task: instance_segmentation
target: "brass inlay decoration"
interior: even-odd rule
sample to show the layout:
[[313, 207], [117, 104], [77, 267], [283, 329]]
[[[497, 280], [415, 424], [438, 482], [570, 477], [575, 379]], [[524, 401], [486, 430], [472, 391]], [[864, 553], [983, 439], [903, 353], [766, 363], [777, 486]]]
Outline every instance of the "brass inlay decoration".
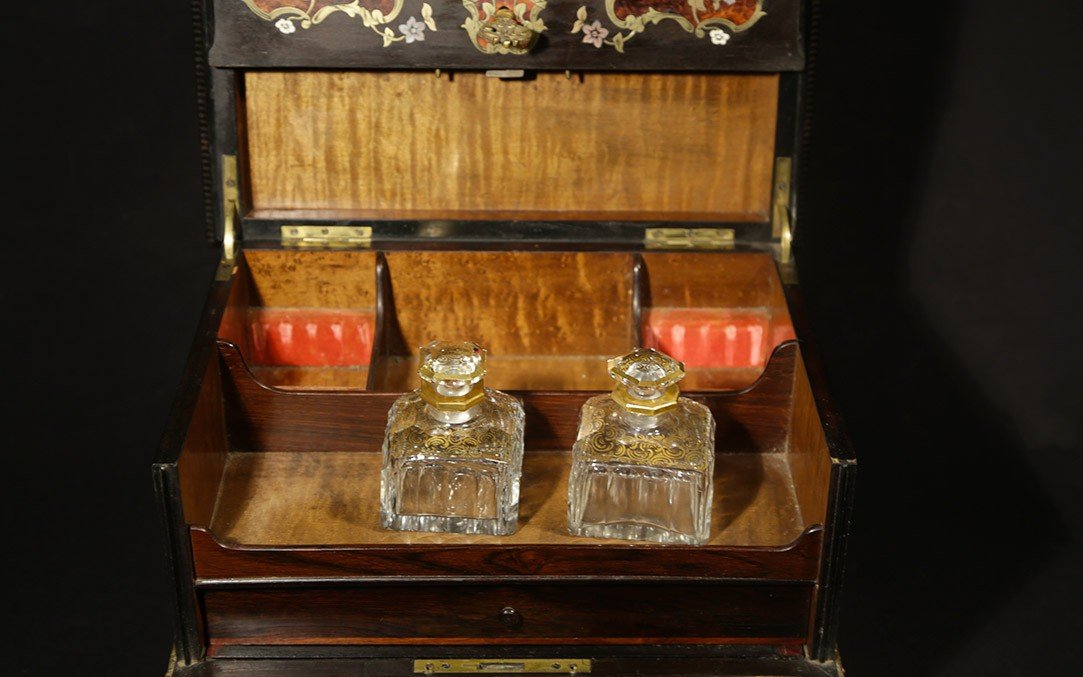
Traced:
[[648, 25], [656, 25], [665, 20], [672, 20], [697, 38], [709, 37], [712, 44], [720, 47], [727, 44], [731, 36], [723, 27], [735, 33], [747, 30], [766, 14], [762, 8], [762, 0], [686, 0], [682, 6], [679, 2], [665, 3], [666, 11], [659, 11], [649, 4], [651, 0], [606, 0], [606, 9], [609, 21], [618, 29], [613, 31], [602, 25], [600, 20], [590, 20], [586, 5], [579, 7], [571, 33], [583, 33], [583, 43], [599, 48], [607, 44], [623, 54], [625, 44], [637, 35], [644, 32]]
[[412, 43], [424, 41], [426, 30], [436, 31], [437, 27], [432, 15], [432, 7], [426, 2], [420, 6], [421, 21], [412, 16], [397, 26], [398, 33], [390, 26], [402, 12], [406, 0], [355, 0], [348, 2], [328, 0], [242, 0], [257, 16], [273, 23], [275, 28], [285, 37], [295, 33], [298, 27], [305, 30], [322, 22], [334, 13], [341, 13], [352, 18], [359, 18], [363, 25], [381, 37], [385, 48], [396, 42]]
[[469, 14], [462, 26], [470, 37], [472, 43], [478, 50], [490, 54], [519, 55], [528, 53], [532, 49], [541, 33], [547, 29], [540, 16], [547, 4], [546, 0], [528, 0], [521, 2], [510, 0], [502, 0], [479, 2], [475, 0], [463, 0], [463, 4]]
[[414, 674], [506, 674], [510, 673], [529, 674], [591, 674], [591, 659], [551, 659], [535, 658], [523, 659], [511, 658], [509, 659], [422, 659], [414, 661]]

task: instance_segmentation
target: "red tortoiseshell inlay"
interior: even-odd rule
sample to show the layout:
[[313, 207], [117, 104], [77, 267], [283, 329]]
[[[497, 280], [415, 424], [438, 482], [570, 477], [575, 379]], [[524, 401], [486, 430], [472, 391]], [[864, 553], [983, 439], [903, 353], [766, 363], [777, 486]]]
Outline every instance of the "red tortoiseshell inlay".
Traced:
[[[343, 0], [250, 0], [250, 4], [269, 15], [276, 10], [284, 8], [292, 8], [300, 10], [306, 13], [311, 17], [315, 17], [324, 9], [330, 7], [349, 5], [353, 3]], [[360, 5], [369, 10], [379, 9], [386, 15], [395, 7], [395, 0], [362, 0]]]
[[614, 0], [614, 13], [621, 21], [629, 16], [640, 16], [652, 9], [665, 14], [674, 14], [682, 16], [694, 25], [700, 25], [712, 19], [725, 19], [738, 27], [753, 20], [761, 4], [761, 0], [735, 0], [731, 5], [725, 2], [710, 0], [705, 1], [705, 9], [693, 16], [692, 4], [686, 0]]
[[364, 366], [370, 363], [374, 337], [375, 315], [370, 311], [299, 309], [251, 308], [248, 314], [251, 349], [250, 363], [261, 366], [317, 366], [321, 367]]
[[769, 312], [765, 310], [740, 310], [718, 309], [654, 308], [647, 311], [644, 318], [644, 345], [661, 351], [683, 362], [687, 368], [742, 368], [763, 367], [771, 352], [780, 343], [794, 338], [794, 331], [790, 323], [773, 323]]

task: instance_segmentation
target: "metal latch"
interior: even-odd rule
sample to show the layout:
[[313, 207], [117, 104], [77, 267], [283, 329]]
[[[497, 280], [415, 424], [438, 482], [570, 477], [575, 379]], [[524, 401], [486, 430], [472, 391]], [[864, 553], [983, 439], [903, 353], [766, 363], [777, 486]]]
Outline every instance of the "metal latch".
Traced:
[[236, 257], [237, 241], [237, 222], [240, 214], [239, 181], [236, 155], [223, 155], [221, 159], [222, 203], [223, 230], [222, 241], [222, 255], [216, 275], [216, 280], [227, 280], [231, 277], [233, 265]]
[[414, 661], [414, 673], [427, 675], [440, 674], [508, 674], [586, 674], [591, 672], [591, 659], [549, 659], [531, 658], [531, 659], [423, 659]]
[[644, 244], [649, 249], [727, 249], [734, 247], [735, 233], [734, 229], [719, 228], [647, 228], [645, 234]]
[[369, 226], [334, 226], [312, 225], [285, 225], [280, 228], [282, 246], [295, 247], [332, 248], [367, 247], [372, 243], [373, 228]]
[[778, 238], [780, 245], [780, 259], [782, 263], [789, 262], [791, 255], [792, 232], [791, 215], [790, 211], [793, 173], [793, 163], [791, 157], [778, 157], [775, 164], [775, 178], [773, 204], [772, 233], [774, 238]]

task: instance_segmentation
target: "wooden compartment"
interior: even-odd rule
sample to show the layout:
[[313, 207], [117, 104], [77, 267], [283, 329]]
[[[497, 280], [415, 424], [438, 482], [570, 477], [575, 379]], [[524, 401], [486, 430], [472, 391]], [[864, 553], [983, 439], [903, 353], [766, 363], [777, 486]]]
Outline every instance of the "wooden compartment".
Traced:
[[795, 336], [773, 260], [763, 253], [727, 254], [540, 251], [451, 251], [323, 252], [259, 249], [245, 251], [218, 338], [234, 344], [255, 378], [265, 385], [293, 389], [344, 389], [400, 392], [416, 388], [417, 348], [435, 339], [474, 340], [489, 350], [489, 386], [504, 390], [562, 391], [610, 389], [605, 360], [641, 345], [656, 347], [687, 363], [686, 390], [723, 390], [747, 387], [760, 376], [773, 349]]
[[[488, 54], [463, 23], [483, 2], [434, 4], [424, 40], [408, 44], [393, 29], [420, 7], [374, 0], [304, 9], [291, 0], [205, 1], [206, 80], [201, 85], [213, 228], [223, 242], [223, 256], [155, 474], [169, 538], [178, 601], [175, 673], [408, 674], [420, 659], [584, 658], [594, 661], [594, 674], [836, 674], [838, 593], [854, 474], [854, 459], [827, 394], [791, 275], [779, 276], [796, 223], [794, 171], [801, 153], [805, 2], [748, 0], [702, 12], [650, 2], [624, 6], [549, 0], [537, 50], [522, 56]], [[611, 386], [604, 360], [642, 345], [657, 347], [686, 362], [685, 394], [708, 405], [718, 422], [712, 534], [703, 547], [574, 538], [565, 531], [567, 476], [580, 406]], [[509, 537], [392, 532], [378, 528], [380, 450], [390, 404], [415, 385], [417, 347], [435, 338], [475, 340], [489, 349], [488, 385], [522, 397], [528, 418], [519, 529]], [[608, 43], [594, 47], [569, 25], [583, 12], [609, 29]], [[289, 234], [302, 228], [327, 237], [292, 250]], [[626, 32], [612, 11], [627, 19], [655, 16], [642, 31]], [[722, 49], [706, 34], [718, 30], [732, 38]], [[681, 249], [708, 242], [713, 251]]]
[[376, 334], [376, 302], [375, 253], [363, 251], [300, 252], [276, 250], [250, 250], [239, 261], [229, 300], [219, 331], [219, 337], [237, 346], [255, 376], [268, 385], [287, 387], [348, 388], [361, 389], [366, 387]]
[[[689, 627], [687, 619], [652, 631], [652, 641], [803, 643], [807, 639], [809, 616], [823, 548], [831, 461], [796, 341], [774, 263], [764, 254], [387, 251], [315, 255], [316, 266], [286, 264], [315, 253], [264, 250], [245, 254], [220, 328], [216, 359], [210, 362], [180, 463], [183, 509], [191, 541], [193, 574], [205, 611], [210, 646], [252, 643], [374, 643], [414, 640], [463, 642], [481, 633], [500, 599], [532, 606], [534, 618], [549, 618], [512, 637], [523, 643], [572, 642], [577, 630], [601, 629], [604, 618], [572, 604], [573, 590], [590, 585], [592, 595], [617, 595], [616, 580], [637, 579], [661, 598], [685, 594], [688, 581], [716, 581], [700, 619], [710, 627]], [[760, 367], [712, 362], [717, 351], [732, 355], [725, 330], [703, 332], [719, 344], [703, 347], [705, 367], [690, 370], [690, 380], [706, 386], [685, 393], [710, 407], [718, 423], [715, 502], [709, 544], [695, 547], [573, 537], [566, 530], [567, 476], [580, 406], [598, 391], [581, 389], [607, 382], [603, 358], [630, 348], [659, 327], [654, 311], [697, 311], [710, 323], [732, 322], [740, 314], [763, 317], [762, 350], [772, 352]], [[385, 531], [378, 524], [380, 450], [388, 408], [413, 381], [402, 374], [409, 361], [405, 346], [445, 334], [480, 340], [493, 350], [492, 381], [522, 397], [528, 415], [519, 529], [509, 537]], [[296, 277], [296, 271], [317, 271], [333, 264], [347, 264], [346, 281], [358, 270], [373, 274], [377, 329], [368, 389], [269, 387], [249, 363], [235, 317], [265, 313], [245, 298], [291, 306], [314, 301], [354, 304], [363, 294], [335, 295], [317, 279]], [[461, 613], [488, 619], [478, 626], [447, 618], [378, 629], [384, 616], [369, 585], [390, 585], [403, 577], [433, 579], [434, 589], [402, 589], [403, 600], [416, 593], [432, 604], [463, 604], [463, 590], [447, 584], [468, 581], [478, 589], [476, 611], [466, 604]], [[616, 644], [646, 641], [630, 629], [613, 626], [611, 633], [590, 634], [591, 641]], [[566, 369], [575, 360], [599, 362], [597, 380], [586, 381]], [[355, 581], [338, 591], [304, 592], [294, 586], [317, 581]], [[748, 622], [736, 624], [726, 609], [744, 609]], [[512, 576], [525, 587], [492, 586]], [[258, 277], [267, 270], [282, 273], [275, 280]], [[741, 388], [720, 389], [720, 385], [749, 381]], [[241, 582], [251, 592], [231, 592]], [[323, 623], [324, 612], [340, 621]]]

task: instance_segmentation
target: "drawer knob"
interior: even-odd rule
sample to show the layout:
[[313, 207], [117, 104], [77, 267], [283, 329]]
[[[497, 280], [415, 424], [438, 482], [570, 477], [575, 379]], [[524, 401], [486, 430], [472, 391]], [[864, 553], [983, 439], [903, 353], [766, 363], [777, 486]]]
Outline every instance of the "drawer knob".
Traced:
[[517, 610], [509, 606], [502, 609], [500, 613], [500, 619], [502, 624], [507, 628], [512, 629], [516, 629], [521, 627], [523, 623], [523, 617]]
[[538, 37], [539, 33], [527, 26], [520, 20], [509, 7], [501, 7], [494, 12], [482, 26], [478, 32], [494, 52], [516, 54], [525, 54], [532, 49]]

